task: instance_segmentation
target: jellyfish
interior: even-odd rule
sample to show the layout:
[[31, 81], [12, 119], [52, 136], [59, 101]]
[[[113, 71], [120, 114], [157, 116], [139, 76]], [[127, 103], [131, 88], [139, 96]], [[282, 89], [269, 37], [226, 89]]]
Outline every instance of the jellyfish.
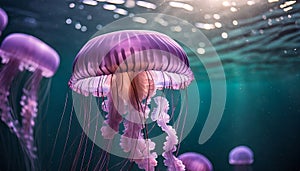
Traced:
[[[163, 91], [167, 89], [176, 90], [185, 89], [194, 79], [193, 73], [189, 66], [188, 58], [182, 47], [172, 39], [166, 35], [154, 31], [144, 30], [124, 30], [104, 34], [95, 37], [88, 41], [79, 52], [76, 57], [73, 64], [73, 73], [69, 82], [69, 87], [76, 93], [86, 96], [90, 95], [104, 99], [101, 106], [103, 111], [106, 112], [106, 118], [100, 130], [103, 138], [109, 140], [113, 140], [115, 135], [119, 133], [121, 123], [123, 126], [123, 133], [120, 137], [119, 144], [122, 150], [128, 154], [128, 159], [136, 164], [141, 169], [149, 171], [153, 171], [157, 165], [157, 154], [155, 151], [155, 143], [148, 136], [148, 129], [146, 120], [150, 119], [157, 124], [158, 128], [165, 132], [166, 136], [163, 148], [164, 165], [171, 171], [179, 171], [184, 170], [184, 166], [180, 160], [172, 153], [177, 150], [178, 137], [174, 128], [169, 124], [171, 116], [168, 114], [170, 106], [167, 97], [160, 95], [156, 95], [156, 91]], [[157, 107], [150, 107], [151, 100]]]
[[[38, 97], [39, 85], [43, 77], [51, 77], [56, 71], [59, 64], [59, 57], [56, 51], [40, 40], [30, 35], [19, 33], [14, 33], [7, 36], [3, 41], [0, 48], [0, 56], [1, 56], [3, 65], [0, 71], [0, 116], [2, 121], [8, 126], [10, 130], [18, 139], [23, 149], [31, 162], [36, 159], [36, 147], [34, 141], [34, 129], [35, 121], [38, 111]], [[15, 114], [11, 105], [10, 106], [9, 98], [10, 94], [16, 92], [11, 92], [13, 87], [22, 87], [22, 94], [20, 102], [20, 114]], [[14, 80], [18, 79], [18, 73], [27, 71], [32, 72], [30, 78], [26, 81], [24, 85], [14, 85]], [[30, 168], [32, 171], [34, 168]]]
[[2, 9], [0, 7], [0, 34], [1, 36], [2, 32], [6, 27], [8, 20], [8, 18], [6, 12]]
[[211, 162], [204, 156], [200, 154], [192, 152], [186, 152], [186, 153], [179, 155], [178, 158], [179, 159], [182, 161], [185, 166], [186, 171], [213, 171], [213, 168]]
[[251, 149], [249, 147], [245, 146], [239, 146], [232, 149], [229, 154], [229, 164], [233, 165], [235, 171], [252, 171], [251, 164], [252, 164], [254, 160], [253, 157], [253, 153]]

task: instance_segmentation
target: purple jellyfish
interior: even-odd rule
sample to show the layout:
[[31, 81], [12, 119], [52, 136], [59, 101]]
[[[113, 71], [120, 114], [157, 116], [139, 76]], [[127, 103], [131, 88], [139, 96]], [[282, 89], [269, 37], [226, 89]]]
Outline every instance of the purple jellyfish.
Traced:
[[[19, 140], [21, 145], [32, 162], [36, 157], [35, 151], [36, 149], [33, 137], [34, 133], [33, 129], [35, 124], [35, 120], [38, 110], [37, 103], [39, 84], [43, 76], [44, 77], [51, 77], [55, 73], [59, 63], [59, 57], [56, 51], [40, 40], [32, 36], [19, 33], [15, 33], [6, 37], [3, 41], [0, 48], [0, 55], [2, 59], [3, 66], [0, 71], [0, 116], [2, 121], [10, 128], [11, 132], [15, 134]], [[27, 80], [22, 89], [23, 93], [20, 103], [21, 107], [20, 115], [21, 117], [21, 123], [19, 122], [18, 115], [13, 113], [11, 105], [9, 103], [9, 96], [11, 88], [14, 86], [20, 87], [20, 85], [13, 85], [13, 81], [17, 79], [17, 74], [25, 70], [32, 72], [31, 77]]]
[[213, 167], [210, 161], [204, 156], [200, 154], [192, 152], [188, 152], [181, 155], [177, 157], [182, 161], [185, 166], [186, 171], [213, 171]]
[[7, 24], [8, 20], [8, 18], [6, 12], [4, 10], [0, 8], [0, 34], [1, 36], [2, 32], [5, 28]]
[[252, 164], [254, 160], [253, 157], [253, 153], [251, 149], [249, 147], [245, 146], [239, 146], [232, 149], [229, 154], [229, 164], [233, 165], [235, 171], [250, 171], [252, 170], [251, 165]]
[[[168, 89], [177, 90], [184, 89], [193, 81], [194, 77], [192, 70], [190, 69], [187, 56], [183, 49], [174, 40], [167, 36], [158, 32], [143, 30], [127, 30], [109, 33], [95, 37], [86, 43], [77, 55], [73, 67], [73, 73], [68, 86], [74, 91], [85, 96], [91, 95], [103, 98], [102, 110], [107, 113], [106, 118], [101, 128], [102, 138], [112, 141], [114, 137], [119, 131], [119, 125], [123, 122], [124, 129], [120, 141], [120, 145], [123, 151], [128, 153], [128, 158], [136, 163], [141, 170], [153, 171], [157, 165], [155, 147], [155, 143], [149, 138], [146, 120], [149, 118], [150, 110], [152, 110], [150, 117], [167, 135], [163, 148], [164, 165], [171, 171], [179, 171], [184, 170], [184, 166], [180, 160], [176, 158], [173, 154], [178, 143], [178, 139], [175, 129], [168, 125], [171, 116], [168, 115], [169, 103], [166, 97], [162, 96], [155, 96], [157, 91]], [[156, 108], [149, 109], [152, 98], [156, 105]]]

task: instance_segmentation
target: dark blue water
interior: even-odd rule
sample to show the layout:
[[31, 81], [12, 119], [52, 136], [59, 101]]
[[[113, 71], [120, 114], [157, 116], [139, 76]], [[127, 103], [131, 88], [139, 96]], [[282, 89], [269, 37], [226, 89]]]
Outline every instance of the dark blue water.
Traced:
[[[10, 33], [19, 32], [30, 34], [39, 38], [56, 49], [61, 58], [61, 64], [56, 74], [50, 81], [43, 80], [42, 86], [52, 85], [47, 93], [39, 95], [44, 99], [39, 105], [39, 114], [36, 127], [36, 137], [39, 158], [38, 170], [70, 170], [74, 161], [79, 146], [82, 130], [75, 115], [71, 115], [72, 111], [71, 91], [68, 86], [68, 81], [72, 73], [72, 62], [77, 53], [93, 34], [115, 20], [141, 13], [163, 13], [186, 20], [202, 32], [207, 38], [211, 45], [206, 44], [199, 40], [197, 49], [190, 47], [185, 47], [189, 57], [191, 66], [197, 79], [201, 100], [200, 108], [196, 122], [192, 130], [181, 144], [178, 154], [190, 151], [198, 152], [206, 156], [212, 163], [215, 171], [229, 171], [234, 169], [228, 163], [228, 155], [231, 149], [239, 145], [247, 145], [254, 151], [254, 162], [252, 166], [254, 171], [300, 171], [300, 149], [299, 145], [300, 137], [300, 66], [300, 4], [295, 1], [229, 1], [213, 0], [205, 2], [196, 1], [186, 1], [185, 9], [172, 7], [169, 1], [146, 1], [152, 2], [152, 6], [148, 4], [148, 8], [138, 3], [133, 7], [125, 3], [115, 4], [116, 8], [121, 8], [127, 11], [125, 15], [105, 9], [103, 5], [114, 4], [107, 2], [99, 2], [94, 6], [86, 4], [88, 1], [64, 1], [60, 0], [50, 1], [34, 0], [29, 2], [1, 0], [0, 5], [8, 14], [9, 22], [1, 37], [1, 40]], [[211, 82], [217, 84], [220, 77], [220, 68], [225, 70], [226, 91], [226, 98], [225, 109], [220, 122], [210, 139], [203, 144], [199, 144], [198, 140], [211, 106]], [[22, 170], [26, 168], [22, 151], [18, 144], [17, 140], [1, 122], [0, 151], [0, 170]], [[98, 148], [94, 146], [90, 170], [95, 166], [103, 152]], [[85, 169], [87, 165], [88, 157], [84, 158], [81, 150], [76, 169], [80, 170], [82, 160]], [[83, 142], [86, 146], [89, 155], [94, 144], [85, 138]], [[124, 170], [137, 170], [136, 166], [124, 162]], [[172, 23], [165, 27], [184, 35], [180, 28], [171, 28]], [[204, 59], [204, 63], [197, 61], [195, 51]], [[124, 160], [112, 156], [111, 161], [117, 163]], [[222, 61], [222, 65], [217, 65], [218, 58]], [[56, 132], [61, 121], [61, 131]], [[71, 121], [70, 132], [67, 132]], [[160, 171], [164, 169], [160, 164]], [[209, 68], [202, 67], [207, 64]], [[209, 74], [214, 75], [210, 79]], [[115, 166], [109, 169], [114, 170]]]

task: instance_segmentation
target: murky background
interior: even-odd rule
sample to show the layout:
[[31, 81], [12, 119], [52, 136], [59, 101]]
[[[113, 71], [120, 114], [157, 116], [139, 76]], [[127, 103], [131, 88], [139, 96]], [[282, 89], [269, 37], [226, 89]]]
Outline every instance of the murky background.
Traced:
[[[181, 142], [179, 154], [189, 151], [194, 151], [204, 154], [212, 163], [216, 171], [229, 171], [234, 169], [228, 163], [228, 152], [237, 145], [247, 145], [253, 150], [254, 154], [253, 170], [257, 171], [278, 170], [300, 171], [300, 149], [299, 145], [300, 135], [300, 53], [300, 4], [295, 1], [265, 0], [210, 0], [206, 1], [194, 0], [150, 0], [146, 1], [124, 0], [84, 0], [80, 1], [44, 0], [19, 1], [15, 0], [0, 0], [0, 7], [7, 12], [9, 19], [8, 25], [1, 36], [1, 40], [10, 33], [21, 32], [36, 36], [57, 50], [61, 58], [61, 64], [56, 74], [51, 81], [44, 80], [44, 84], [51, 83], [51, 87], [45, 99], [39, 106], [40, 110], [36, 128], [38, 146], [39, 160], [41, 170], [70, 170], [80, 135], [81, 129], [74, 115], [70, 117], [71, 109], [71, 91], [67, 84], [72, 72], [72, 62], [77, 53], [93, 34], [115, 20], [131, 16], [133, 23], [142, 24], [150, 23], [144, 18], [135, 16], [142, 13], [164, 13], [187, 21], [201, 31], [210, 42], [211, 46], [199, 40], [197, 48], [193, 49], [186, 48], [194, 72], [198, 82], [201, 96], [201, 104], [196, 125], [187, 138]], [[216, 71], [214, 79], [218, 79], [219, 66], [215, 64], [217, 58], [213, 50], [216, 50], [224, 68], [226, 77], [227, 93], [225, 110], [221, 121], [216, 131], [210, 139], [202, 145], [198, 144], [198, 139], [208, 113], [211, 103], [210, 81], [208, 77], [208, 72], [199, 61], [195, 60], [195, 52], [202, 57], [209, 66], [209, 70]], [[19, 170], [24, 168], [23, 157], [15, 137], [1, 123], [0, 158], [0, 170]], [[183, 33], [182, 26], [163, 20], [158, 22], [171, 32]], [[57, 128], [62, 118], [62, 128], [57, 135]], [[96, 149], [94, 155], [96, 160], [101, 151]], [[67, 132], [70, 121], [72, 122], [71, 132]], [[67, 134], [69, 135], [67, 147], [64, 147]], [[93, 143], [87, 141], [88, 147]], [[59, 136], [54, 144], [56, 135]]]

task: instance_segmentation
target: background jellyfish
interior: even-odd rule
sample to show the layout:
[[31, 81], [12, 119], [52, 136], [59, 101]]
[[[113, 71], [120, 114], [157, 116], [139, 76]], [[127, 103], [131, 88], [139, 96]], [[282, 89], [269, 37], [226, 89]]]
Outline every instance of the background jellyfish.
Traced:
[[2, 32], [5, 28], [7, 24], [8, 20], [8, 18], [6, 12], [2, 9], [0, 7], [0, 35], [1, 37]]
[[213, 171], [213, 168], [211, 162], [204, 156], [200, 154], [192, 152], [189, 152], [182, 154], [178, 156], [178, 160], [179, 158], [183, 163], [185, 166], [186, 171]]
[[[0, 113], [1, 119], [10, 129], [16, 136], [18, 138], [23, 149], [26, 153], [31, 163], [28, 169], [35, 170], [34, 161], [37, 157], [35, 153], [36, 149], [34, 141], [34, 130], [35, 120], [38, 110], [38, 95], [39, 85], [42, 77], [51, 77], [55, 73], [59, 63], [59, 57], [55, 50], [50, 47], [40, 40], [32, 36], [19, 33], [15, 33], [6, 37], [1, 44], [0, 53], [3, 65], [0, 72]], [[22, 87], [22, 85], [12, 85], [13, 80], [18, 79], [17, 75], [19, 72], [23, 72], [26, 70], [32, 72], [31, 77], [27, 80], [22, 89], [23, 94], [20, 102], [21, 110], [19, 115], [15, 114], [9, 102], [10, 91], [13, 86]], [[18, 118], [20, 114], [21, 119]]]
[[[151, 113], [150, 117], [152, 121], [156, 122], [158, 127], [167, 134], [164, 144], [163, 149], [164, 164], [172, 171], [180, 170], [184, 170], [184, 164], [173, 155], [178, 143], [178, 139], [176, 134], [176, 130], [169, 125], [170, 115], [168, 115], [169, 105], [167, 98], [162, 95], [154, 97], [157, 90], [164, 90], [168, 89], [177, 90], [186, 88], [193, 80], [194, 76], [190, 68], [186, 53], [176, 42], [167, 36], [157, 32], [142, 30], [121, 31], [114, 32], [98, 36], [87, 42], [77, 55], [73, 67], [73, 73], [69, 83], [70, 88], [74, 91], [85, 96], [91, 95], [104, 98], [101, 109], [107, 113], [106, 118], [101, 128], [101, 132], [104, 139], [112, 140], [119, 131], [121, 122], [124, 127], [120, 142], [121, 149], [128, 154], [128, 159], [135, 162], [140, 169], [153, 170], [157, 165], [155, 148], [155, 144], [148, 136], [148, 129], [146, 121]], [[152, 99], [157, 107], [151, 109], [149, 106]], [[84, 115], [87, 115], [89, 111], [84, 110]], [[97, 169], [103, 170], [104, 164]]]
[[253, 153], [251, 149], [249, 147], [245, 146], [239, 146], [232, 149], [229, 154], [229, 164], [233, 165], [235, 171], [252, 171], [251, 164], [252, 164], [254, 160], [253, 157]]

